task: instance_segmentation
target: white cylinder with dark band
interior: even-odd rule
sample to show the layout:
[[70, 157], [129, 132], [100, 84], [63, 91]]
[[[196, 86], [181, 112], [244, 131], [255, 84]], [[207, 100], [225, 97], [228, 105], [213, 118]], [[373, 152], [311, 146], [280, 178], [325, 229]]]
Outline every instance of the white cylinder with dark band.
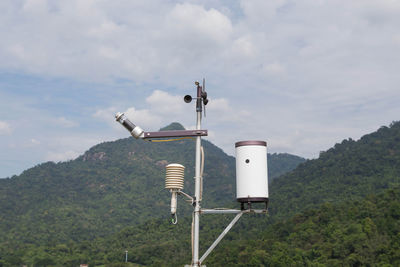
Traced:
[[267, 143], [264, 141], [242, 141], [235, 143], [236, 161], [236, 184], [237, 200], [242, 203], [264, 202], [267, 203], [269, 195], [268, 192], [268, 182], [267, 159]]

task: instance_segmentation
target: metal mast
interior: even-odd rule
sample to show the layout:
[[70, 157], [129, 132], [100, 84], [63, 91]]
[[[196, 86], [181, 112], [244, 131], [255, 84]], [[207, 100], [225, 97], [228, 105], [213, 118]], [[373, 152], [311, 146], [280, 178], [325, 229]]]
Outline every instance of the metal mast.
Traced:
[[[201, 199], [201, 192], [202, 182], [200, 166], [201, 164], [201, 136], [196, 136], [196, 144], [195, 167], [195, 197], [193, 217], [193, 245], [192, 266], [199, 266], [199, 229], [200, 221]], [[196, 130], [201, 130], [202, 108], [202, 88], [197, 81], [196, 83], [197, 87], [197, 94], [196, 109], [197, 117], [196, 126]]]

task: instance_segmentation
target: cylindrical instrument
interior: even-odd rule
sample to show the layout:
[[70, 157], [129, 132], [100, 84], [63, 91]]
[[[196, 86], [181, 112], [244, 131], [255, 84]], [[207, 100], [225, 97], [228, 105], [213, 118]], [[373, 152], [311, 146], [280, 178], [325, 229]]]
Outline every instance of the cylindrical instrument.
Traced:
[[236, 150], [236, 178], [237, 200], [242, 203], [263, 202], [268, 202], [268, 183], [267, 160], [267, 143], [264, 141], [242, 141], [235, 144]]

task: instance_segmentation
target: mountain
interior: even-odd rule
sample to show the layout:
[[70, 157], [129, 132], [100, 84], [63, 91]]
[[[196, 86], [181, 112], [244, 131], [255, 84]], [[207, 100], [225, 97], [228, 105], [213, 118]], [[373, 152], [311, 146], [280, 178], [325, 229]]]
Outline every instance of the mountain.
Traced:
[[268, 164], [268, 166], [269, 182], [271, 182], [276, 178], [295, 169], [298, 165], [305, 162], [306, 160], [304, 158], [286, 153], [275, 153], [271, 154], [268, 154], [267, 160]]
[[[396, 266], [399, 258], [399, 216], [400, 150], [400, 122], [394, 122], [388, 127], [381, 127], [378, 131], [364, 136], [358, 141], [348, 139], [321, 153], [318, 159], [305, 161], [292, 171], [272, 181], [270, 188], [270, 215], [247, 215], [243, 217], [207, 260], [206, 264], [221, 266], [258, 266], [262, 265], [285, 266], [291, 265], [328, 266], [341, 265], [343, 261], [352, 266]], [[124, 229], [100, 235], [90, 241], [49, 242], [41, 239], [38, 245], [23, 244], [13, 248], [4, 241], [0, 247], [0, 255], [11, 255], [7, 262], [27, 263], [62, 262], [64, 266], [75, 266], [82, 261], [97, 265], [117, 266], [124, 258], [124, 250], [129, 249], [130, 266], [165, 266], [190, 262], [190, 218], [180, 216], [179, 226], [170, 225], [166, 219], [158, 219], [144, 213], [147, 218], [144, 224], [133, 220]], [[141, 179], [136, 171], [148, 172], [150, 167], [157, 170], [154, 166], [158, 161], [174, 157], [193, 170], [193, 158], [186, 163], [185, 154], [177, 156], [174, 147], [179, 147], [178, 153], [184, 153], [185, 141], [169, 147], [169, 143], [157, 144], [157, 148], [164, 146], [161, 152], [150, 144], [124, 138], [115, 142], [102, 144], [91, 149], [76, 161], [69, 162], [68, 171], [96, 170], [98, 178], [105, 171], [115, 174], [122, 180], [123, 176], [135, 172], [131, 179]], [[205, 181], [205, 187], [215, 181], [213, 194], [217, 195], [217, 199], [203, 206], [212, 207], [220, 203], [232, 203], [233, 189], [228, 187], [221, 191], [229, 182], [229, 175], [222, 177], [220, 167], [214, 169], [220, 180], [212, 180], [213, 161], [220, 159], [217, 166], [227, 165], [222, 171], [230, 172], [229, 163], [234, 164], [232, 157], [213, 158], [213, 144], [204, 142], [206, 153], [206, 169], [209, 175]], [[201, 218], [201, 253], [207, 248], [229, 222], [233, 216], [208, 215]], [[55, 167], [47, 163], [36, 170], [37, 176], [46, 181], [46, 171]], [[144, 207], [164, 214], [166, 206], [148, 205]], [[108, 200], [115, 201], [114, 194], [110, 193], [113, 184], [106, 184]], [[145, 199], [152, 203], [163, 200], [168, 203], [169, 197], [167, 193], [161, 200], [153, 198]], [[8, 225], [12, 230], [4, 229], [17, 236], [16, 230], [11, 223], [19, 223], [14, 220]], [[31, 178], [8, 179], [22, 184]], [[127, 194], [121, 186], [116, 189], [119, 195]], [[158, 171], [152, 182], [162, 177], [162, 171]], [[162, 188], [162, 181], [159, 185], [147, 186], [150, 192], [153, 187]], [[106, 168], [108, 155], [113, 167]], [[125, 156], [133, 151], [134, 160]], [[183, 203], [179, 203], [181, 211], [186, 211]], [[97, 202], [104, 203], [102, 198], [96, 198]], [[89, 213], [98, 210], [86, 208]], [[102, 212], [102, 204], [96, 208]], [[25, 229], [25, 234], [29, 237], [29, 230]], [[48, 232], [41, 232], [45, 236], [49, 236]], [[193, 143], [186, 149], [193, 149]], [[54, 164], [59, 167], [66, 163]], [[217, 194], [225, 194], [221, 199]], [[30, 190], [23, 189], [27, 195]], [[133, 191], [140, 194], [143, 190]], [[98, 191], [100, 187], [92, 187]], [[112, 149], [117, 144], [118, 149]], [[134, 165], [139, 160], [139, 166]]]
[[400, 266], [400, 187], [386, 190], [377, 195], [370, 195], [363, 199], [338, 203], [325, 203], [317, 209], [308, 210], [289, 219], [275, 224], [246, 239], [236, 239], [228, 243], [223, 243], [210, 257], [205, 263], [211, 266]]
[[296, 169], [273, 181], [270, 187], [270, 213], [276, 219], [283, 218], [303, 210], [316, 207], [325, 202], [341, 202], [345, 200], [356, 200], [371, 194], [379, 193], [400, 183], [400, 122], [393, 122], [389, 127], [383, 126], [375, 132], [363, 136], [357, 141], [348, 139], [336, 144], [330, 149], [321, 153], [318, 159], [311, 160], [299, 165]]
[[[318, 159], [308, 161], [300, 165], [294, 170], [273, 181], [270, 187], [270, 216], [256, 215], [244, 215], [237, 224], [205, 262], [211, 266], [315, 266], [321, 265], [332, 266], [342, 265], [351, 266], [398, 266], [400, 261], [400, 212], [400, 123], [396, 122], [373, 133], [365, 135], [359, 141], [345, 140], [320, 155]], [[105, 239], [100, 239], [90, 245], [86, 252], [82, 252], [91, 262], [104, 263], [104, 256], [111, 262], [118, 262], [123, 249], [129, 249], [130, 261], [143, 266], [174, 266], [190, 262], [190, 218], [183, 218], [176, 227], [163, 220], [153, 220], [144, 225], [136, 227], [129, 227], [117, 234]], [[201, 243], [202, 253], [207, 248], [229, 222], [232, 216], [211, 216], [202, 216]]]
[[[47, 162], [25, 171], [21, 175], [6, 179], [0, 179], [0, 245], [11, 246], [21, 244], [51, 244], [63, 242], [90, 240], [118, 232], [125, 227], [144, 223], [153, 218], [164, 218], [169, 216], [170, 193], [164, 189], [165, 166], [169, 163], [182, 163], [185, 167], [185, 186], [184, 191], [193, 195], [194, 157], [195, 141], [188, 139], [172, 142], [152, 143], [130, 137], [116, 141], [102, 143], [91, 148], [75, 160], [59, 163]], [[235, 159], [204, 139], [202, 143], [205, 151], [204, 194], [203, 207], [213, 207], [225, 205], [237, 205], [235, 201]], [[270, 168], [274, 169], [274, 164], [294, 168], [292, 161], [285, 163], [288, 157], [285, 153], [281, 159], [279, 154], [274, 154]], [[180, 198], [178, 215], [191, 213], [191, 207]], [[174, 123], [160, 130], [179, 130], [184, 129], [179, 123]], [[277, 176], [272, 170], [271, 176]]]

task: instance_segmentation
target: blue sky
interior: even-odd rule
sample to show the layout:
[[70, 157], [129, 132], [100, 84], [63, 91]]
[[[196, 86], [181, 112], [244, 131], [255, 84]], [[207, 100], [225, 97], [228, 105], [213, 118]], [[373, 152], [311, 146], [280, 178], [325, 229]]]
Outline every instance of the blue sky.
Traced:
[[46, 0], [2, 0], [0, 7], [0, 177], [9, 177], [44, 161], [63, 161], [75, 158], [95, 144], [129, 136], [114, 120], [114, 112], [125, 111], [131, 120], [146, 130], [156, 130], [176, 120], [189, 129], [195, 124], [194, 107], [181, 101], [184, 94], [194, 94], [194, 81], [205, 77], [210, 100], [203, 126], [210, 131], [209, 139], [232, 156], [235, 141], [253, 139], [267, 140], [269, 152], [287, 152], [310, 158], [317, 157], [320, 152], [349, 137], [355, 139], [393, 121], [399, 120], [400, 78], [400, 2], [391, 0], [319, 1], [312, 0], [244, 1], [139, 1], [117, 0], [112, 1]]

